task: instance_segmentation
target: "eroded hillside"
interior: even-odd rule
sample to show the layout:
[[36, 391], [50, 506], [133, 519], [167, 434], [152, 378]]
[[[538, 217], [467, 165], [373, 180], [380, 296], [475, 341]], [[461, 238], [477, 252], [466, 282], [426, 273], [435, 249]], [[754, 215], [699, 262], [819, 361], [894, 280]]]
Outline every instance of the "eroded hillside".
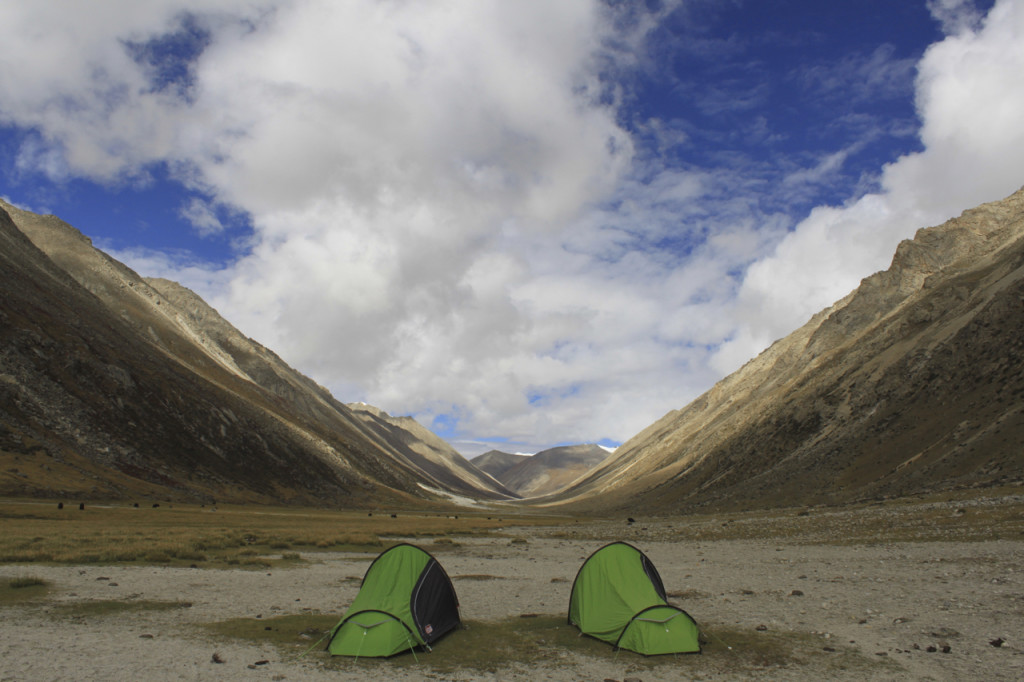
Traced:
[[502, 497], [493, 486], [477, 489], [463, 479], [442, 471], [424, 472], [393, 449], [387, 439], [308, 378], [293, 370], [272, 352], [238, 332], [192, 292], [166, 280], [146, 280], [97, 249], [75, 229], [52, 216], [38, 216], [5, 204], [0, 205], [0, 290], [4, 291], [0, 314], [0, 452], [4, 465], [0, 478], [0, 495], [282, 502], [338, 506], [414, 505], [443, 499], [446, 493]]
[[1004, 200], [978, 207], [940, 226], [922, 230], [899, 246], [890, 268], [865, 279], [856, 291], [818, 315], [683, 409], [672, 412], [623, 445], [612, 458], [551, 502], [586, 509], [596, 504], [667, 511], [701, 508], [743, 508], [838, 503], [955, 488], [1018, 485], [1024, 480], [1024, 296], [1024, 190]]

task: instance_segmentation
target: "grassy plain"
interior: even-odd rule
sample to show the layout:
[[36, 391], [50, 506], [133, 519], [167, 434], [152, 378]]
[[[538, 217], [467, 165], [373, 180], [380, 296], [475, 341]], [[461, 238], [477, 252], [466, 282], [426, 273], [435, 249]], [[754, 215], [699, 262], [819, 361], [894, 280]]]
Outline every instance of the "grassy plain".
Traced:
[[532, 515], [504, 516], [493, 513], [383, 513], [287, 508], [222, 506], [217, 508], [181, 505], [149, 507], [86, 505], [85, 509], [70, 504], [59, 510], [56, 503], [0, 501], [0, 563], [114, 564], [131, 563], [196, 566], [205, 568], [244, 567], [262, 568], [276, 562], [301, 561], [299, 552], [363, 550], [380, 550], [386, 546], [390, 537], [431, 537], [443, 541], [451, 536], [494, 533], [509, 525], [551, 525], [565, 520]]
[[[427, 652], [401, 654], [387, 660], [386, 667], [390, 672], [428, 669], [439, 678], [456, 672], [494, 675], [527, 663], [531, 666], [573, 666], [577, 659], [587, 659], [594, 665], [610, 669], [616, 664], [627, 663], [630, 673], [671, 671], [682, 679], [691, 675], [717, 672], [780, 669], [796, 666], [821, 650], [820, 639], [803, 633], [781, 632], [765, 633], [742, 627], [713, 624], [704, 627], [702, 655], [674, 655], [645, 657], [626, 651], [617, 651], [605, 643], [589, 637], [581, 637], [575, 628], [568, 626], [564, 617], [547, 614], [532, 614], [495, 621], [471, 621], [463, 623], [456, 635], [442, 638]], [[338, 623], [335, 615], [302, 615], [260, 619], [240, 618], [210, 624], [206, 627], [213, 637], [256, 645], [268, 644], [278, 648], [284, 660], [296, 660], [307, 655], [319, 660], [326, 669], [371, 677], [381, 674], [382, 660], [370, 658], [324, 657], [321, 635]], [[834, 671], [862, 670], [868, 673], [891, 672], [885, 661], [866, 659], [851, 646], [835, 645], [829, 668]]]
[[[448, 679], [458, 672], [465, 679], [621, 679], [630, 676], [659, 681], [692, 677], [712, 679], [945, 679], [1021, 679], [1011, 649], [990, 643], [1019, 631], [1020, 613], [1005, 605], [1021, 593], [1017, 559], [1024, 534], [1024, 495], [1015, 487], [994, 496], [968, 492], [924, 498], [867, 502], [860, 505], [651, 517], [575, 518], [480, 510], [440, 513], [334, 511], [299, 508], [162, 506], [158, 508], [89, 505], [57, 507], [57, 502], [0, 501], [0, 564], [19, 564], [0, 569], [0, 605], [6, 621], [5, 638], [20, 637], [14, 678], [46, 662], [49, 650], [31, 648], [54, 623], [85, 623], [134, 652], [130, 657], [113, 645], [95, 655], [94, 677], [133, 678], [154, 653], [147, 646], [158, 639], [170, 665], [182, 660], [217, 679], [248, 679], [256, 660], [291, 678], [356, 680], [393, 673], [397, 679]], [[357, 589], [364, 561], [399, 539], [411, 538], [440, 556], [463, 599], [463, 629], [439, 641], [432, 652], [400, 655], [386, 661], [328, 656], [316, 643], [337, 621]], [[652, 553], [673, 599], [697, 618], [705, 638], [704, 655], [643, 658], [584, 637], [564, 621], [564, 603], [575, 568], [587, 553], [613, 538], [632, 542]], [[119, 565], [121, 593], [114, 589], [103, 565]], [[926, 653], [940, 639], [950, 639], [953, 654]], [[215, 569], [208, 571], [150, 569], [153, 565]]]

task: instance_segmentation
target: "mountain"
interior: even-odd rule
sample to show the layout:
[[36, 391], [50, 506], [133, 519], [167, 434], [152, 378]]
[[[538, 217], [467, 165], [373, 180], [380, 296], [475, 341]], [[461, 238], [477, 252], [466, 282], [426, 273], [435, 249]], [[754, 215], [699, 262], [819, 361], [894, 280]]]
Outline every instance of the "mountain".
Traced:
[[445, 441], [410, 417], [392, 417], [384, 411], [364, 403], [347, 405], [357, 416], [385, 441], [411, 465], [427, 474], [450, 491], [472, 496], [499, 499], [519, 498], [516, 493], [508, 489], [493, 477], [466, 459]]
[[966, 488], [1024, 484], [1024, 261], [1024, 189], [1002, 201], [985, 204], [900, 244], [888, 269], [866, 278], [854, 292], [825, 310], [681, 410], [671, 412], [620, 447], [615, 455], [569, 488], [544, 503], [569, 504], [581, 509], [613, 508], [658, 511], [755, 508], [843, 503]]
[[500, 481], [504, 473], [524, 460], [529, 459], [528, 455], [513, 454], [504, 452], [497, 450], [492, 450], [471, 459], [472, 464], [496, 479]]
[[[525, 457], [495, 477], [503, 484], [523, 497], [536, 497], [554, 492], [568, 485], [608, 457], [609, 452], [594, 443], [585, 445], [562, 446], [542, 451], [534, 455]], [[497, 456], [495, 460], [502, 461]]]
[[[1, 495], [324, 504], [335, 506], [417, 505], [455, 495], [501, 499], [508, 493], [481, 475], [484, 485], [475, 489], [472, 476], [424, 471], [411, 462], [408, 452], [417, 437], [382, 433], [260, 344], [243, 336], [194, 293], [168, 280], [146, 279], [95, 248], [86, 237], [56, 217], [35, 215], [0, 202], [0, 462]], [[455, 463], [462, 456], [448, 452], [446, 462]], [[392, 447], [396, 439], [406, 442], [403, 451]], [[465, 460], [456, 468], [472, 468]]]

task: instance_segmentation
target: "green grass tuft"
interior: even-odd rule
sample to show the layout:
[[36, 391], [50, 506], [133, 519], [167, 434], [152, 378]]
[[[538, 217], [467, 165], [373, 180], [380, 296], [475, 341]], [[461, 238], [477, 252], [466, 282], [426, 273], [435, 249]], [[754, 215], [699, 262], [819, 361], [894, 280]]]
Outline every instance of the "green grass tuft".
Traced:
[[403, 653], [387, 659], [334, 657], [326, 653], [324, 635], [340, 620], [342, 613], [281, 616], [273, 618], [239, 618], [206, 625], [208, 631], [216, 637], [277, 646], [286, 660], [302, 656], [317, 661], [328, 669], [355, 673], [381, 679], [414, 669], [431, 678], [466, 671], [499, 675], [522, 664], [537, 665], [565, 672], [584, 660], [596, 661], [618, 676], [643, 676], [643, 671], [670, 670], [682, 680], [697, 675], [717, 674], [729, 677], [770, 676], [785, 677], [785, 670], [813, 668], [826, 678], [839, 674], [862, 674], [867, 678], [899, 672], [891, 662], [866, 656], [855, 648], [833, 643], [826, 649], [819, 635], [799, 632], [761, 632], [751, 629], [714, 625], [705, 630], [703, 655], [670, 655], [646, 657], [627, 651], [616, 651], [608, 644], [580, 634], [562, 615], [528, 614], [498, 621], [468, 622], [436, 643], [430, 652]]
[[94, 617], [115, 616], [130, 612], [175, 610], [192, 607], [191, 602], [177, 601], [143, 600], [96, 600], [92, 601], [81, 601], [56, 605], [53, 609], [54, 614], [70, 617]]
[[52, 587], [49, 582], [41, 578], [33, 576], [20, 576], [0, 579], [0, 606], [37, 600], [46, 596]]

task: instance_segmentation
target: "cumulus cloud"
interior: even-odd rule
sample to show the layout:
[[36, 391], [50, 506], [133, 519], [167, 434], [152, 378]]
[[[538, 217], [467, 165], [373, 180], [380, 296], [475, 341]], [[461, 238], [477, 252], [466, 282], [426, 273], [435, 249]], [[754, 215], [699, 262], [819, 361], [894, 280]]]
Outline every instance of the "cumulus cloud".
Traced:
[[974, 0], [928, 0], [926, 4], [933, 16], [940, 24], [945, 33], [951, 35], [975, 30], [982, 23], [983, 15], [975, 5]]
[[[1020, 0], [1000, 0], [982, 23], [960, 3], [936, 0], [928, 5], [950, 33], [920, 60], [916, 85], [923, 149], [880, 170], [874, 190], [842, 205], [817, 207], [797, 225], [784, 204], [815, 196], [811, 189], [836, 176], [874, 133], [779, 170], [723, 153], [717, 166], [681, 162], [672, 155], [694, 143], [695, 123], [681, 119], [623, 120], [631, 72], [646, 68], [645, 42], [658, 21], [685, 4], [664, 2], [657, 12], [588, 0], [464, 0], [445, 3], [305, 0], [112, 0], [102, 14], [79, 2], [49, 0], [0, 6], [0, 123], [29, 130], [17, 160], [21, 171], [110, 182], [143, 178], [159, 163], [198, 197], [181, 206], [182, 215], [202, 234], [222, 234], [225, 212], [244, 211], [253, 227], [233, 262], [211, 266], [184, 254], [135, 250], [115, 253], [144, 274], [171, 277], [198, 291], [235, 325], [326, 385], [343, 401], [364, 400], [476, 439], [503, 436], [505, 449], [533, 450], [566, 441], [628, 438], [851, 290], [862, 277], [886, 266], [898, 240], [974, 204], [1010, 193], [1024, 175], [1019, 155], [1024, 33]], [[857, 98], [888, 97], [907, 84], [911, 66], [885, 46], [795, 77], [823, 97], [858, 82]], [[695, 110], [718, 113], [756, 106], [770, 94], [759, 85], [742, 101], [705, 91]], [[770, 146], [780, 139], [763, 117], [746, 120], [744, 135]]]
[[225, 229], [217, 215], [215, 208], [208, 202], [198, 198], [193, 198], [180, 209], [180, 215], [193, 225], [200, 234], [205, 236], [222, 233]]
[[[1017, 153], [1024, 141], [1024, 128], [1014, 113], [1024, 107], [1024, 4], [1018, 0], [999, 0], [975, 32], [962, 23], [956, 33], [930, 47], [919, 64], [916, 85], [918, 114], [922, 122], [920, 137], [925, 150], [904, 156], [883, 169], [880, 181], [881, 191], [854, 198], [847, 205], [818, 207], [779, 243], [773, 254], [750, 267], [736, 300], [738, 325], [734, 335], [716, 354], [713, 365], [721, 372], [731, 371], [755, 354], [855, 288], [863, 277], [887, 267], [899, 241], [913, 236], [918, 228], [938, 224], [972, 206], [1004, 197], [1024, 185], [1024, 157]], [[967, 10], [958, 3], [931, 3], [940, 19], [952, 9]]]

